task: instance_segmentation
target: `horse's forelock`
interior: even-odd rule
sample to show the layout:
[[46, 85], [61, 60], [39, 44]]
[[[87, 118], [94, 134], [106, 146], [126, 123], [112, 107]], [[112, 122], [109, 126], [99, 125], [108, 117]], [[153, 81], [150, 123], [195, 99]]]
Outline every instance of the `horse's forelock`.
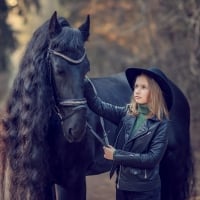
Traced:
[[73, 28], [69, 27], [63, 27], [63, 29], [61, 33], [52, 41], [52, 45], [50, 46], [53, 48], [55, 48], [60, 47], [58, 48], [64, 51], [65, 50], [71, 50], [82, 49], [84, 45], [84, 44], [81, 33], [78, 29]]

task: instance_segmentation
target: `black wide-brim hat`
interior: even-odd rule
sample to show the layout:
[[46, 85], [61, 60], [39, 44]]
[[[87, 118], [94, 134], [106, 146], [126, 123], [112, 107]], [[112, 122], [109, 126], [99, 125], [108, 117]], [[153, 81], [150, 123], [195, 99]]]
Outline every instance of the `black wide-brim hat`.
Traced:
[[148, 69], [134, 68], [129, 68], [125, 70], [126, 77], [131, 88], [133, 89], [136, 78], [138, 75], [145, 74], [150, 77], [154, 79], [157, 82], [161, 89], [168, 109], [169, 111], [171, 108], [173, 103], [173, 99], [172, 92], [170, 85], [169, 86], [170, 82], [169, 80], [160, 69], [153, 67]]

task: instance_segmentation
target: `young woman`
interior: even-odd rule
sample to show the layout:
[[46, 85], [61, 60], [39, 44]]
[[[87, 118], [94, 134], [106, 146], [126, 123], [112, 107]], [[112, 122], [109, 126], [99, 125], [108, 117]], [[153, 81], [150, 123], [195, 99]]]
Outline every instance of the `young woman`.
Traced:
[[93, 87], [90, 81], [86, 79], [85, 86], [85, 94], [89, 107], [97, 114], [118, 125], [116, 133], [116, 141], [114, 146], [103, 147], [104, 151], [104, 157], [109, 160], [113, 160], [113, 165], [110, 173], [111, 177], [116, 170], [117, 175], [116, 186], [116, 200], [160, 200], [161, 183], [159, 173], [159, 165], [165, 152], [168, 143], [167, 130], [169, 125], [168, 114], [172, 104], [172, 93], [165, 76], [159, 69], [155, 68], [146, 69], [134, 68], [128, 68], [125, 73], [130, 86], [133, 89], [133, 93], [130, 104], [124, 107], [120, 107], [104, 102], [96, 95]]

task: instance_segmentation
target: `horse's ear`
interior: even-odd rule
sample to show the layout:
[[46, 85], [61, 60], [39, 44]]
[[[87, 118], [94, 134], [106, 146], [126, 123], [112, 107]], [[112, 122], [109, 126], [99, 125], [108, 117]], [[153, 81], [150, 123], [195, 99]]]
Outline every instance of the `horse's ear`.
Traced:
[[50, 38], [52, 38], [59, 34], [61, 32], [62, 28], [58, 21], [57, 16], [57, 12], [55, 11], [52, 16], [49, 23], [49, 34]]
[[88, 15], [86, 20], [79, 28], [80, 32], [81, 31], [83, 38], [84, 41], [87, 41], [89, 37], [90, 32], [89, 34], [90, 29], [89, 31], [90, 27], [90, 15]]

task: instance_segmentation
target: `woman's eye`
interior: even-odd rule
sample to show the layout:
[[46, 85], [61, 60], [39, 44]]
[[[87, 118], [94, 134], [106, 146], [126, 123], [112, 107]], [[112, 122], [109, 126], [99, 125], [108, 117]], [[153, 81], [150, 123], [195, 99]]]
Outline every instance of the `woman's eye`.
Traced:
[[142, 86], [142, 89], [147, 89], [149, 87], [145, 86]]

